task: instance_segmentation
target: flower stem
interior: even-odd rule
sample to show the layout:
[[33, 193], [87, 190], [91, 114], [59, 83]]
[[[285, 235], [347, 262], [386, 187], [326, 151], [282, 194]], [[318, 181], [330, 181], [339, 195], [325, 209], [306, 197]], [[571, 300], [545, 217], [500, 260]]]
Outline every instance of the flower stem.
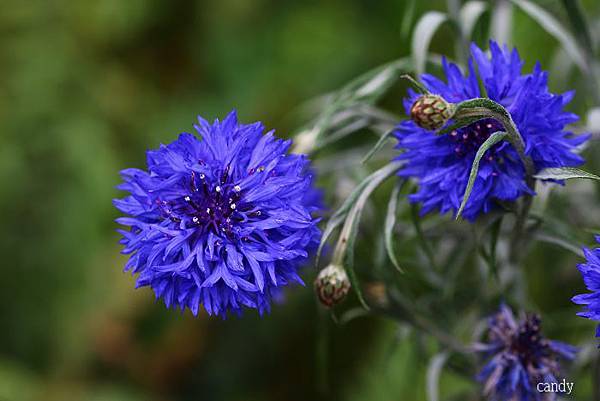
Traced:
[[[533, 177], [535, 173], [535, 167], [533, 161], [525, 152], [525, 143], [516, 126], [509, 112], [501, 105], [489, 99], [482, 98], [466, 101], [458, 105], [454, 119], [461, 118], [459, 119], [481, 116], [481, 118], [492, 118], [500, 122], [508, 134], [508, 140], [516, 151], [524, 166], [526, 175], [525, 179], [528, 186], [532, 191], [535, 191], [535, 180]], [[509, 258], [511, 262], [515, 262], [519, 259], [522, 247], [522, 240], [526, 223], [532, 202], [532, 196], [526, 193], [521, 207], [517, 214], [517, 219], [510, 243], [510, 253]]]

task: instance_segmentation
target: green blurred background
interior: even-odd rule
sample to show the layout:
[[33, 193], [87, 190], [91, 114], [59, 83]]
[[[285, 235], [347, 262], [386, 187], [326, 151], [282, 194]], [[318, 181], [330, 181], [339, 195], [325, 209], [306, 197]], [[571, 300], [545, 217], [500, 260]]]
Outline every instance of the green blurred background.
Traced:
[[[406, 4], [399, 0], [342, 0], [320, 1], [246, 0], [195, 1], [173, 0], [0, 0], [0, 208], [3, 212], [0, 224], [0, 401], [70, 401], [309, 400], [320, 399], [371, 400], [424, 400], [424, 369], [414, 349], [398, 339], [401, 334], [392, 323], [374, 318], [360, 319], [340, 328], [319, 314], [310, 286], [291, 289], [286, 304], [275, 306], [271, 315], [261, 319], [253, 312], [226, 321], [165, 310], [149, 289], [133, 290], [134, 279], [121, 271], [126, 259], [120, 255], [111, 199], [118, 196], [119, 169], [143, 166], [145, 150], [173, 140], [180, 131], [189, 131], [198, 113], [209, 119], [223, 116], [234, 107], [244, 122], [260, 120], [286, 137], [298, 130], [297, 107], [308, 99], [335, 88], [368, 69], [408, 53], [410, 36], [401, 27]], [[517, 13], [512, 37], [531, 67], [538, 58], [547, 68], [558, 44], [528, 18]], [[453, 54], [453, 43], [441, 32], [431, 47], [438, 53]], [[387, 108], [401, 115], [401, 86], [384, 101]], [[415, 17], [430, 9], [445, 9], [445, 1], [417, 2]], [[563, 76], [550, 79], [553, 90], [565, 89], [570, 81]], [[593, 0], [584, 3], [592, 15], [598, 15], [600, 6]], [[318, 350], [328, 345], [329, 362], [323, 366]], [[554, 1], [540, 2], [559, 14], [561, 10]], [[311, 283], [315, 271], [306, 271], [306, 282]]]

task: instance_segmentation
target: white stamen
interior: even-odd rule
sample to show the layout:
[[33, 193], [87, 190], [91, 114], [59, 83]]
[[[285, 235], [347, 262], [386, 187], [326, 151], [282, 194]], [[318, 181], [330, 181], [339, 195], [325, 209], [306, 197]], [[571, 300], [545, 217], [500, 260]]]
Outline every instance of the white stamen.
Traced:
[[215, 189], [215, 191], [219, 193], [220, 191], [221, 193], [221, 187], [220, 186], [216, 186]]
[[239, 185], [235, 185], [233, 189], [234, 189], [235, 192], [239, 192], [241, 191], [241, 187]]
[[233, 202], [230, 206], [231, 209], [234, 210], [236, 209], [236, 204], [234, 203]]

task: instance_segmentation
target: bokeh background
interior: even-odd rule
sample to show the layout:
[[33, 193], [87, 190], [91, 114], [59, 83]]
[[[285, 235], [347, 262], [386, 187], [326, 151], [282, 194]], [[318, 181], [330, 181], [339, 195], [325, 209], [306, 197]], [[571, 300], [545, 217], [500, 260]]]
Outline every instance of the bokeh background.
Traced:
[[[133, 290], [134, 278], [121, 272], [126, 258], [120, 255], [112, 199], [118, 196], [119, 169], [144, 166], [145, 150], [173, 140], [181, 131], [189, 131], [198, 113], [210, 120], [236, 108], [243, 122], [260, 120], [286, 138], [299, 130], [303, 121], [298, 107], [309, 99], [336, 88], [366, 70], [409, 53], [411, 29], [419, 15], [430, 9], [445, 9], [446, 1], [417, 2], [413, 18], [404, 18], [408, 5], [402, 0], [332, 0], [322, 1], [242, 0], [196, 1], [174, 0], [0, 0], [0, 272], [0, 401], [41, 401], [336, 400], [424, 400], [425, 364], [394, 323], [370, 316], [339, 327], [318, 310], [311, 287], [290, 289], [286, 303], [274, 307], [271, 315], [261, 318], [253, 311], [227, 321], [166, 310], [148, 289]], [[573, 86], [585, 90], [586, 83], [572, 70], [563, 70], [554, 57], [559, 44], [527, 16], [515, 10], [512, 39], [531, 68], [536, 60], [558, 72], [549, 79], [552, 90], [560, 91]], [[554, 299], [553, 291], [533, 281], [532, 290], [538, 299], [574, 315], [576, 307]], [[454, 48], [447, 29], [435, 35], [431, 48], [437, 53], [453, 55]], [[401, 97], [405, 87], [398, 83], [384, 100], [385, 108], [402, 115]], [[597, 26], [600, 6], [596, 0], [583, 1], [590, 20]], [[541, 255], [528, 261], [540, 279], [549, 260]], [[564, 13], [557, 1], [538, 1], [560, 18]], [[581, 113], [592, 100], [581, 96], [572, 108]], [[308, 267], [304, 275], [308, 284], [313, 281], [315, 269]], [[580, 323], [592, 334], [593, 324]], [[448, 385], [460, 386], [458, 378]], [[575, 272], [567, 278], [575, 283]]]

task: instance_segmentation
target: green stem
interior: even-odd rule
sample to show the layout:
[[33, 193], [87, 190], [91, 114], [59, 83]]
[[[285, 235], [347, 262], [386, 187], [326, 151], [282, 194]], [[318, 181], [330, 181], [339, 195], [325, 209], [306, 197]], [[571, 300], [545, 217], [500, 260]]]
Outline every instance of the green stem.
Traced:
[[501, 123], [508, 134], [508, 139], [515, 149], [525, 168], [526, 174], [526, 181], [529, 187], [533, 188], [535, 168], [532, 160], [525, 153], [525, 143], [509, 113], [501, 113], [490, 109], [486, 107], [474, 107], [464, 110], [458, 111], [453, 118], [468, 118], [480, 116], [481, 119], [490, 118], [497, 120]]
[[[479, 99], [474, 99], [464, 102], [457, 107], [457, 111], [453, 118], [468, 118], [478, 116], [485, 118], [492, 118], [500, 122], [508, 134], [508, 140], [516, 151], [524, 166], [526, 174], [526, 183], [531, 190], [535, 192], [535, 180], [533, 176], [535, 173], [535, 167], [532, 160], [525, 152], [525, 143], [509, 113], [499, 104], [489, 99], [481, 98]], [[521, 251], [523, 247], [522, 241], [527, 219], [531, 208], [532, 200], [532, 195], [525, 195], [521, 208], [517, 213], [517, 219], [510, 243], [510, 253], [509, 258], [511, 262], [515, 262], [519, 259]]]
[[401, 161], [394, 161], [380, 170], [381, 174], [373, 178], [372, 182], [369, 182], [351, 209], [345, 222], [336, 245], [332, 259], [332, 265], [344, 266], [344, 259], [351, 234], [357, 222], [355, 221], [360, 215], [365, 204], [372, 192], [386, 179], [391, 175], [396, 173], [405, 163]]

